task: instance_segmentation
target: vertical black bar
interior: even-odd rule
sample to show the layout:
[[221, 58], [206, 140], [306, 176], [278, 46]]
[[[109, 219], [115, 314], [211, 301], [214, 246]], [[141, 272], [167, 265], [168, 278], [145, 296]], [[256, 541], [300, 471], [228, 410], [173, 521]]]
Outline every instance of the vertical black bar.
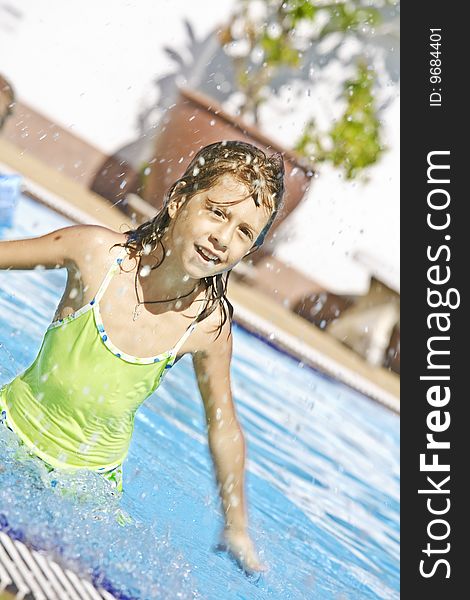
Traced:
[[[470, 36], [464, 17], [457, 9], [459, 5], [428, 0], [424, 3], [408, 2], [402, 8], [402, 96], [401, 192], [402, 196], [402, 323], [401, 412], [402, 434], [401, 539], [401, 597], [407, 600], [422, 597], [427, 599], [468, 597], [465, 587], [467, 572], [466, 537], [470, 527], [465, 515], [468, 498], [465, 488], [470, 439], [466, 414], [470, 398], [464, 381], [466, 370], [470, 375], [469, 352], [469, 321], [465, 309], [470, 268], [467, 241], [470, 237], [468, 210], [469, 198], [464, 183], [465, 171], [470, 172], [468, 110], [465, 97], [469, 82], [466, 42]], [[425, 454], [425, 463], [436, 461], [441, 465], [450, 465], [450, 471], [426, 471], [420, 468], [420, 454]], [[429, 389], [438, 385], [431, 401], [442, 399], [447, 385], [450, 393], [449, 403], [432, 406], [428, 399]], [[450, 448], [426, 448], [431, 433], [435, 442], [450, 442]], [[450, 354], [429, 356], [428, 342], [434, 350], [450, 350]], [[427, 173], [430, 163], [450, 166], [449, 170], [436, 168]], [[429, 368], [428, 359], [435, 365], [449, 365], [448, 369]], [[454, 307], [460, 296], [460, 306], [453, 308], [443, 305], [447, 298]], [[424, 379], [437, 376], [449, 376], [449, 381]], [[432, 514], [429, 510], [443, 511], [448, 508], [447, 512]], [[436, 292], [428, 299], [428, 289]], [[432, 431], [442, 426], [443, 432]], [[430, 317], [433, 312], [443, 316]]]

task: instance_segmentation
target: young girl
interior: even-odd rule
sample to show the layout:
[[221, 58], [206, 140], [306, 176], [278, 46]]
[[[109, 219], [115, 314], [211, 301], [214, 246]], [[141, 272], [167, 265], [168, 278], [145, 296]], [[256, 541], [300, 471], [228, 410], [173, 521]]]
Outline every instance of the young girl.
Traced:
[[122, 466], [131, 440], [135, 411], [156, 390], [167, 370], [186, 353], [191, 353], [207, 421], [208, 439], [225, 516], [223, 544], [247, 570], [263, 570], [249, 536], [244, 494], [245, 442], [232, 399], [230, 380], [232, 306], [225, 295], [231, 269], [244, 257], [256, 250], [262, 243], [280, 207], [284, 189], [284, 165], [279, 154], [269, 157], [252, 145], [237, 141], [213, 143], [198, 152], [183, 175], [167, 192], [162, 210], [151, 220], [122, 234], [104, 227], [88, 225], [69, 226], [36, 238], [0, 242], [0, 269], [67, 268], [68, 284], [33, 364], [0, 390], [0, 418], [32, 453], [45, 462], [48, 469], [90, 469], [101, 473], [122, 491]]

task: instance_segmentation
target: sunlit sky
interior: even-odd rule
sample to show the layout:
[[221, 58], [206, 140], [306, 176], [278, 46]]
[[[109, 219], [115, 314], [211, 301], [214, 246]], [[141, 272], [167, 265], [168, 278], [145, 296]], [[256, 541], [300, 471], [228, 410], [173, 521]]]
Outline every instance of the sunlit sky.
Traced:
[[[216, 26], [226, 21], [235, 0], [202, 0], [192, 3], [181, 0], [111, 0], [66, 2], [55, 0], [8, 0], [0, 5], [0, 70], [13, 84], [20, 99], [105, 152], [111, 153], [134, 139], [136, 132], [136, 116], [155, 94], [153, 79], [173, 70], [173, 64], [163, 51], [165, 45], [182, 51], [187, 40], [182, 18], [188, 19], [199, 36], [205, 36]], [[356, 261], [353, 257], [359, 250], [377, 264], [377, 269], [397, 287], [399, 274], [399, 100], [397, 90], [395, 99], [384, 114], [384, 141], [388, 149], [382, 160], [369, 171], [369, 184], [345, 182], [338, 172], [323, 164], [305, 201], [282, 227], [277, 255], [329, 289], [341, 293], [362, 293], [367, 291], [370, 271]], [[287, 145], [295, 143], [292, 134], [280, 120], [274, 118], [273, 123], [281, 122], [276, 132], [271, 126], [270, 134]], [[315, 101], [329, 105], [328, 89], [323, 89]], [[297, 119], [304, 120], [302, 110], [297, 110]]]

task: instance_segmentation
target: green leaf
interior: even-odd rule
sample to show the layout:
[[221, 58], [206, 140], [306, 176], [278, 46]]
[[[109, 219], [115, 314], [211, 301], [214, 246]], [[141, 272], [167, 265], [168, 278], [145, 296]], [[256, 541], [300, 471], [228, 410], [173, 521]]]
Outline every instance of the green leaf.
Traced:
[[283, 38], [282, 36], [277, 38], [270, 37], [268, 33], [265, 31], [260, 41], [260, 44], [265, 56], [266, 63], [270, 66], [277, 66], [286, 65], [292, 67], [297, 67], [300, 62], [298, 51], [291, 47], [288, 39]]
[[329, 5], [321, 8], [329, 13], [328, 21], [320, 33], [320, 39], [331, 33], [343, 32], [344, 33], [358, 30], [365, 25], [374, 26], [381, 22], [381, 17], [380, 13], [377, 9], [370, 7], [355, 7], [351, 4], [347, 3], [339, 3], [341, 4]]
[[303, 19], [314, 20], [317, 12], [317, 8], [311, 1], [307, 0], [292, 0], [286, 4], [288, 5], [284, 10], [285, 14], [291, 17], [294, 23], [294, 24], [299, 21]]
[[372, 90], [375, 77], [373, 73], [368, 70], [365, 62], [359, 62], [356, 78], [345, 82], [344, 89], [344, 95], [347, 102], [346, 110], [343, 115], [327, 134], [330, 143], [331, 149], [326, 150], [321, 142], [313, 121], [308, 122], [304, 131], [296, 144], [295, 148], [300, 154], [318, 162], [329, 161], [335, 166], [343, 169], [347, 179], [353, 179], [364, 169], [377, 161], [384, 150], [380, 140], [380, 125], [376, 112]]

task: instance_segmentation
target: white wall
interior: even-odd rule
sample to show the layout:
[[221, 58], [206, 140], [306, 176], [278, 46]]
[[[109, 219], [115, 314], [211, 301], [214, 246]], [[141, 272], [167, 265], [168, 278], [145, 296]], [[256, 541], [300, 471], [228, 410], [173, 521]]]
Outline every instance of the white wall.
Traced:
[[[187, 39], [182, 19], [188, 18], [199, 35], [205, 35], [218, 24], [225, 21], [234, 0], [200, 0], [196, 2], [181, 0], [4, 0], [0, 5], [0, 70], [13, 84], [20, 98], [104, 151], [110, 153], [134, 138], [136, 131], [136, 116], [148, 95], [154, 92], [152, 79], [172, 69], [172, 62], [161, 49], [165, 46], [182, 47]], [[12, 12], [22, 13], [20, 17], [14, 17]]]
[[366, 253], [374, 257], [381, 278], [395, 289], [399, 291], [400, 233], [400, 211], [399, 100], [398, 96], [385, 114], [383, 137], [385, 145], [389, 148], [380, 161], [368, 171], [369, 182], [365, 184], [358, 181], [350, 182], [344, 180], [336, 170], [326, 165], [320, 165], [318, 178], [313, 181], [309, 196], [296, 210], [279, 233], [287, 240], [279, 245], [277, 253], [281, 259], [292, 264], [306, 273], [313, 273], [316, 280], [337, 293], [366, 293], [369, 283], [369, 271], [352, 258], [356, 252]]
[[[79, 1], [49, 0], [4, 0], [0, 5], [0, 70], [13, 84], [19, 98], [104, 151], [110, 153], [133, 139], [137, 131], [136, 116], [156, 91], [151, 80], [173, 70], [173, 64], [162, 50], [165, 45], [182, 50], [187, 39], [182, 19], [190, 20], [198, 36], [204, 36], [218, 24], [225, 21], [235, 0], [200, 0], [196, 2], [181, 0], [83, 0]], [[337, 172], [326, 166], [320, 167], [320, 176], [314, 183], [309, 197], [282, 229], [283, 240], [277, 255], [336, 292], [363, 293], [368, 287], [368, 271], [352, 259], [354, 252], [360, 250], [373, 254], [383, 263], [391, 278], [398, 279], [399, 255], [399, 124], [399, 104], [398, 97], [385, 114], [385, 143], [390, 148], [380, 163], [369, 171], [370, 182], [367, 186], [343, 181]], [[285, 121], [272, 136], [291, 144], [294, 140]], [[300, 125], [298, 113], [294, 131]]]

